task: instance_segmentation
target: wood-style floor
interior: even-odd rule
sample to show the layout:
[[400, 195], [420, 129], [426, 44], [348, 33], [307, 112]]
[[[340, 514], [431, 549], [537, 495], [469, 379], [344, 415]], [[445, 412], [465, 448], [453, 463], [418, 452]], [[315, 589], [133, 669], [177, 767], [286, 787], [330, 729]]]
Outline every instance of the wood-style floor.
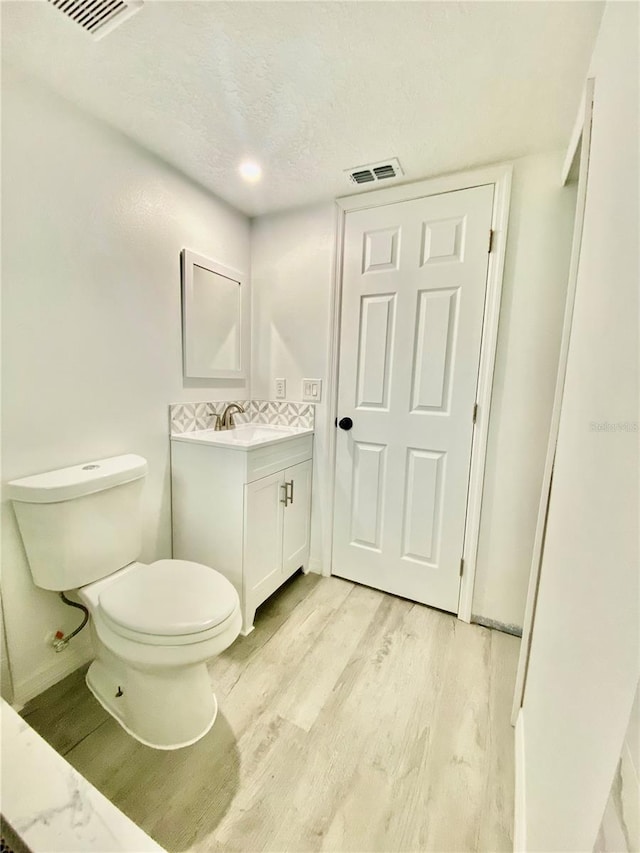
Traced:
[[75, 673], [27, 705], [22, 715], [95, 786], [169, 851], [474, 851], [512, 851], [513, 793], [513, 732], [509, 719], [519, 639], [502, 633], [459, 622], [450, 615], [335, 578], [296, 577], [259, 610], [254, 631], [213, 662], [211, 672], [221, 711], [211, 732], [194, 746], [172, 752], [155, 751], [136, 742], [97, 704], [83, 683], [84, 671]]

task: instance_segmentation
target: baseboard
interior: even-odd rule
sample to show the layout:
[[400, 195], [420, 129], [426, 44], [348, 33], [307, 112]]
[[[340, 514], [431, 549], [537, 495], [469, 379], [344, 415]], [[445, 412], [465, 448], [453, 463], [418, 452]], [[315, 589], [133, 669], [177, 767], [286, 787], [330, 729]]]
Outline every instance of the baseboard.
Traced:
[[522, 628], [514, 624], [509, 624], [477, 615], [471, 615], [471, 622], [487, 628], [501, 631], [518, 637], [522, 637]]
[[324, 575], [325, 573], [322, 561], [320, 559], [311, 557], [309, 561], [309, 572], [317, 574]]
[[60, 661], [56, 660], [53, 665], [49, 664], [21, 681], [14, 682], [13, 706], [23, 706], [30, 700], [58, 682], [91, 660], [91, 648], [67, 648], [64, 652], [60, 653], [61, 657]]
[[514, 822], [513, 845], [514, 853], [526, 853], [527, 848], [526, 835], [526, 814], [525, 755], [524, 722], [522, 709], [520, 709], [515, 726], [515, 783], [514, 806]]

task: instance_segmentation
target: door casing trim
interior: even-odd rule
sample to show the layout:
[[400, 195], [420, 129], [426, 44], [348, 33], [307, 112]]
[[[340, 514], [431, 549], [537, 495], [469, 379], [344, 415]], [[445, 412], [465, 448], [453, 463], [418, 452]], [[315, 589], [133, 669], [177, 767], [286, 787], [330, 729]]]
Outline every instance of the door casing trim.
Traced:
[[548, 442], [534, 542], [523, 624], [523, 631], [515, 683], [511, 722], [516, 725], [524, 699], [530, 651], [535, 620], [536, 605], [541, 572], [556, 447], [558, 438], [577, 286], [588, 185], [588, 176], [595, 91], [595, 77], [587, 78], [561, 177], [561, 186], [567, 186], [572, 165], [575, 160], [579, 162], [574, 225], [563, 324]]
[[337, 199], [333, 267], [331, 286], [331, 315], [327, 378], [327, 454], [329, 463], [328, 502], [328, 520], [323, 537], [323, 551], [327, 556], [323, 568], [323, 575], [332, 575], [333, 551], [333, 527], [336, 451], [336, 435], [334, 424], [337, 413], [340, 325], [342, 290], [342, 268], [346, 214], [351, 211], [382, 206], [489, 184], [494, 184], [492, 223], [494, 239], [488, 265], [484, 316], [477, 391], [478, 414], [473, 435], [463, 554], [464, 564], [458, 607], [458, 618], [466, 622], [471, 622], [473, 592], [475, 579], [489, 422], [506, 246], [513, 168], [511, 164], [502, 164], [358, 194]]

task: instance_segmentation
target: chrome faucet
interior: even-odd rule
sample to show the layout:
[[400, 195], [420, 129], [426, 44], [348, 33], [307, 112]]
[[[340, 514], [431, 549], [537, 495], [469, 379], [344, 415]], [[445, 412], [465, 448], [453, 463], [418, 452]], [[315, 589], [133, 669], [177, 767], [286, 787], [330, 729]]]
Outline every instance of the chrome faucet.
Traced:
[[232, 403], [227, 405], [222, 415], [220, 429], [225, 430], [233, 429], [235, 425], [233, 418], [234, 412], [242, 413], [246, 412], [240, 404]]

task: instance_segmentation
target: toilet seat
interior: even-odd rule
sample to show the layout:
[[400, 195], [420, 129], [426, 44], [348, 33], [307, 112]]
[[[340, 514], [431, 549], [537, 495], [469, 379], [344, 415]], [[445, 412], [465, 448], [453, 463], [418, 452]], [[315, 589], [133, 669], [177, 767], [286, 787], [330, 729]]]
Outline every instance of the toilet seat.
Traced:
[[144, 643], [175, 645], [204, 641], [225, 629], [229, 620], [238, 610], [239, 600], [235, 588], [223, 575], [211, 568], [198, 563], [180, 560], [160, 560], [150, 564], [135, 564], [111, 583], [103, 585], [98, 596], [98, 610], [111, 629], [122, 636]]

